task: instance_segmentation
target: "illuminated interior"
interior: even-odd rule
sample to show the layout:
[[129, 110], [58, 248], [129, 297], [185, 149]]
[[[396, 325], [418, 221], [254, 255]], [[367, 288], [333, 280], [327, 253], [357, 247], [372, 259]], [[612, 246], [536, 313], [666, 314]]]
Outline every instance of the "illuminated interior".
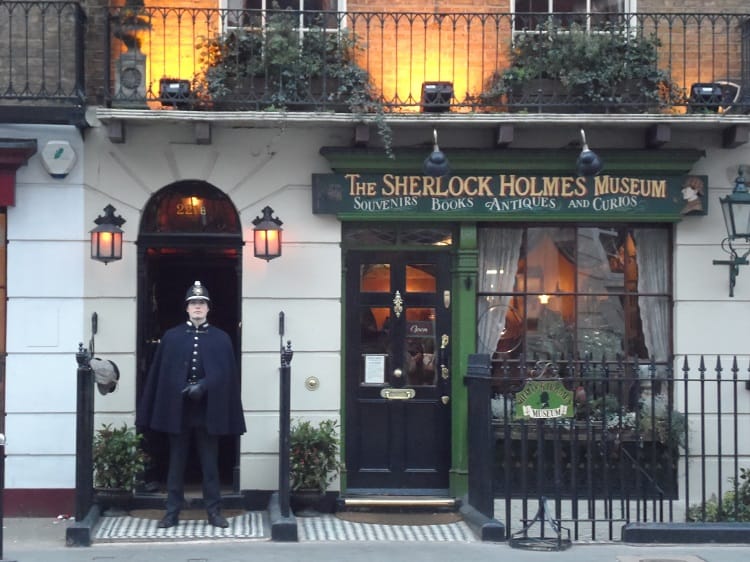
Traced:
[[[451, 82], [455, 99], [459, 102], [482, 91], [485, 82], [494, 71], [507, 68], [512, 29], [510, 16], [483, 25], [481, 18], [450, 12], [454, 8], [445, 2], [438, 13], [413, 14], [402, 18], [390, 13], [385, 17], [374, 20], [351, 14], [344, 25], [367, 47], [356, 54], [358, 64], [368, 71], [373, 84], [386, 100], [395, 102], [394, 111], [420, 111], [422, 85], [426, 82]], [[159, 98], [159, 81], [164, 78], [193, 81], [204, 72], [195, 46], [204, 38], [213, 36], [222, 30], [221, 13], [216, 10], [219, 6], [215, 0], [197, 0], [181, 10], [166, 8], [173, 4], [167, 0], [146, 0], [144, 12], [139, 0], [117, 0], [121, 6], [134, 6], [130, 14], [138, 14], [139, 24], [128, 27], [126, 35], [138, 46], [127, 45], [114, 30], [113, 61], [128, 50], [146, 55], [145, 88], [148, 98]], [[670, 79], [687, 93], [691, 84], [741, 76], [741, 42], [736, 31], [726, 23], [708, 33], [698, 20], [687, 18], [672, 26], [660, 26], [658, 17], [651, 20], [639, 20], [639, 33], [656, 35], [660, 39], [659, 68], [670, 73]], [[671, 92], [672, 99], [682, 93]], [[681, 106], [670, 111], [685, 111]], [[451, 111], [464, 110], [454, 106]]]

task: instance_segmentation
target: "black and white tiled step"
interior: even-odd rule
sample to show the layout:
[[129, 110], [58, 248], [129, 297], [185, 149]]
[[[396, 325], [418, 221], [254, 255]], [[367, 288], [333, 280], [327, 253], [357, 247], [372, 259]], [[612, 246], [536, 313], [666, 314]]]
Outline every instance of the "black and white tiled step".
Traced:
[[[210, 526], [205, 520], [181, 520], [177, 526], [166, 529], [158, 529], [158, 520], [135, 517], [127, 515], [100, 518], [92, 540], [97, 542], [140, 541], [156, 540], [165, 541], [227, 539], [270, 540], [270, 526], [265, 512], [247, 512], [241, 515], [227, 518], [231, 526], [225, 529]], [[297, 517], [299, 542], [332, 541], [370, 541], [379, 540], [404, 541], [473, 542], [477, 540], [468, 525], [462, 521], [444, 524], [426, 525], [393, 525], [345, 521], [332, 515], [322, 514], [315, 517]]]
[[157, 528], [158, 519], [133, 517], [128, 515], [108, 517], [102, 517], [99, 521], [94, 536], [95, 541], [105, 542], [118, 540], [122, 541], [155, 540], [175, 540], [218, 539], [222, 538], [243, 539], [268, 540], [270, 536], [265, 512], [248, 512], [234, 517], [227, 517], [230, 527], [222, 528], [212, 526], [205, 520], [180, 520], [177, 526], [164, 529]]

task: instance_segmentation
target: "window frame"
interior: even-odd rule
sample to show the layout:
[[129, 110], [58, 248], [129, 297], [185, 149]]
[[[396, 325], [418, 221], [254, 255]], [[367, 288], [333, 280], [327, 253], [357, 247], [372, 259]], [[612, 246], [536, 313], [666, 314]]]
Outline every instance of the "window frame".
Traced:
[[[510, 291], [490, 290], [483, 288], [483, 280], [479, 278], [475, 306], [477, 317], [477, 349], [479, 353], [491, 352], [493, 361], [515, 363], [534, 362], [535, 358], [528, 354], [528, 336], [535, 333], [529, 330], [529, 320], [533, 319], [526, 310], [531, 299], [537, 299], [544, 294], [553, 298], [572, 299], [574, 334], [572, 340], [573, 358], [566, 354], [566, 359], [585, 360], [580, 345], [581, 334], [579, 330], [580, 308], [584, 298], [592, 295], [583, 291], [578, 284], [583, 271], [579, 263], [573, 263], [573, 278], [575, 282], [575, 291], [552, 290], [527, 286], [527, 271], [523, 271], [524, 280], [521, 286], [516, 281]], [[629, 287], [623, 281], [623, 287], [602, 294], [608, 297], [621, 298], [623, 309], [622, 342], [624, 350], [620, 352], [620, 357], [606, 356], [606, 363], [616, 363], [619, 359], [636, 360], [641, 363], [648, 363], [652, 359], [645, 343], [642, 313], [639, 298], [667, 299], [668, 323], [667, 345], [664, 351], [666, 358], [655, 362], [662, 367], [669, 367], [674, 345], [673, 307], [674, 303], [674, 270], [673, 266], [674, 232], [672, 225], [666, 224], [620, 223], [616, 224], [598, 223], [522, 223], [517, 225], [504, 223], [478, 225], [478, 239], [490, 228], [521, 230], [521, 244], [516, 267], [529, 257], [528, 234], [530, 229], [552, 228], [573, 229], [575, 245], [579, 247], [581, 229], [592, 228], [625, 230], [631, 237], [636, 229], [660, 229], [665, 232], [664, 249], [667, 256], [666, 292], [639, 292], [637, 281], [634, 289]], [[483, 307], [481, 300], [493, 298], [501, 301], [503, 297], [520, 298], [524, 304], [520, 318], [522, 342], [516, 353], [506, 355], [490, 349], [483, 341], [480, 327]], [[626, 316], [636, 314], [639, 324], [638, 333], [632, 334], [632, 321], [629, 325]], [[640, 345], [646, 352], [636, 354], [631, 351]], [[602, 363], [602, 357], [592, 356], [591, 361]], [[538, 358], [557, 362], [562, 357]], [[482, 254], [478, 267], [482, 267]], [[520, 275], [520, 269], [516, 269], [516, 276]], [[637, 253], [631, 258], [637, 261]], [[480, 270], [479, 277], [485, 274]]]

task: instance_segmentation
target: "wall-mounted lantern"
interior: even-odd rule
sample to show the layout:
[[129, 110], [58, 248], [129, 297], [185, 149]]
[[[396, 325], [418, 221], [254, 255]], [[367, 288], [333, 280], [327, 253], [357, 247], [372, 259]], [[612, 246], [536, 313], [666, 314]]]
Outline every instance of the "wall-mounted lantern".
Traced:
[[91, 258], [106, 264], [112, 261], [120, 260], [122, 256], [123, 231], [120, 227], [127, 221], [120, 216], [115, 216], [115, 208], [110, 204], [104, 208], [104, 215], [100, 215], [94, 221], [98, 226], [91, 230]]
[[746, 247], [741, 256], [735, 246], [738, 241], [744, 241], [746, 246], [750, 241], [750, 193], [745, 182], [744, 169], [740, 166], [733, 190], [728, 196], [719, 199], [728, 236], [721, 242], [722, 249], [730, 255], [730, 260], [714, 260], [713, 265], [729, 265], [729, 296], [734, 297], [734, 288], [740, 265], [748, 265], [748, 254], [750, 254], [750, 248]]
[[253, 234], [254, 256], [269, 261], [280, 256], [282, 251], [282, 221], [276, 217], [272, 216], [274, 212], [271, 207], [267, 206], [262, 209], [262, 217], [256, 217], [252, 222], [254, 226]]
[[437, 132], [434, 128], [433, 133], [434, 141], [433, 150], [423, 163], [423, 173], [425, 176], [440, 177], [448, 175], [450, 172], [450, 165], [448, 159], [438, 146]]
[[576, 164], [576, 173], [580, 176], [594, 176], [599, 174], [603, 167], [602, 161], [596, 153], [589, 149], [586, 139], [585, 133], [583, 129], [580, 130], [582, 145], [582, 150], [577, 159]]

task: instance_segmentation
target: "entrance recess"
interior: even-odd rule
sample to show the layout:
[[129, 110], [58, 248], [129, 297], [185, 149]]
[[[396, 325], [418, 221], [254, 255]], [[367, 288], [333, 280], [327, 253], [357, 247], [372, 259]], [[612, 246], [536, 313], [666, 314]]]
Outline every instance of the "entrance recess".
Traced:
[[450, 460], [450, 255], [440, 252], [351, 252], [346, 255], [346, 451], [347, 485], [350, 490], [397, 490], [428, 493], [447, 489]]
[[[198, 279], [209, 289], [211, 300], [208, 322], [228, 332], [239, 360], [240, 333], [242, 238], [239, 216], [229, 198], [216, 188], [204, 182], [184, 181], [166, 187], [154, 195], [145, 209], [138, 241], [138, 365], [136, 395], [140, 398], [156, 347], [164, 331], [187, 320], [184, 299], [187, 288]], [[168, 464], [168, 443], [165, 434], [146, 431], [144, 447], [152, 460], [145, 476], [148, 492], [163, 490]], [[221, 483], [224, 490], [238, 491], [239, 483], [238, 464], [240, 440], [234, 436], [220, 439], [219, 466]], [[186, 476], [187, 485], [199, 484], [201, 480], [197, 453], [191, 449]]]

